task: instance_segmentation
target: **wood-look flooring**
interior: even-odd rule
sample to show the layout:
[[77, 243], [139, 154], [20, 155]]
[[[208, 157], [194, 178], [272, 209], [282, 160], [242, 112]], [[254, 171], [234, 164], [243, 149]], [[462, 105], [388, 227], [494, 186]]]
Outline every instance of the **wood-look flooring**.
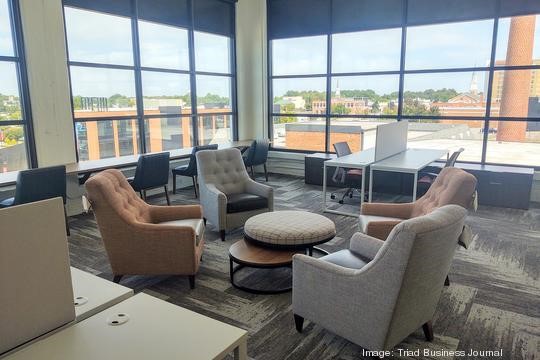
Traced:
[[[502, 350], [502, 359], [540, 359], [540, 207], [534, 207], [527, 211], [499, 208], [480, 207], [478, 211], [470, 213], [468, 222], [478, 237], [469, 250], [458, 248], [450, 273], [451, 285], [444, 289], [433, 322], [435, 340], [431, 343], [425, 342], [421, 328], [396, 347], [405, 349], [464, 350]], [[219, 235], [209, 223], [206, 235], [206, 247], [201, 268], [196, 280], [196, 288], [190, 291], [187, 277], [173, 276], [152, 277], [129, 276], [122, 279], [122, 284], [216, 319], [249, 330], [248, 356], [255, 359], [362, 359], [362, 348], [308, 321], [302, 334], [296, 333], [291, 308], [291, 293], [276, 295], [253, 295], [233, 288], [229, 281], [228, 247], [243, 236], [241, 230], [229, 233], [225, 242], [219, 241]], [[71, 265], [109, 279], [113, 279], [109, 264], [93, 215], [82, 215], [70, 218], [71, 235], [69, 244]], [[321, 213], [321, 187], [305, 185], [302, 178], [271, 174], [268, 184], [274, 187], [276, 210], [299, 209]], [[239, 272], [236, 278], [251, 286], [268, 286], [281, 287], [290, 281], [289, 269], [262, 270]], [[322, 247], [333, 252], [348, 246], [348, 240], [358, 227], [356, 218], [324, 214], [336, 223], [337, 237]], [[197, 204], [192, 188], [171, 196], [173, 204]], [[154, 204], [165, 204], [164, 196], [148, 200]], [[396, 359], [425, 358], [414, 356], [401, 356], [394, 354]], [[464, 357], [469, 359], [486, 358], [478, 355]], [[433, 357], [441, 360], [454, 357]]]

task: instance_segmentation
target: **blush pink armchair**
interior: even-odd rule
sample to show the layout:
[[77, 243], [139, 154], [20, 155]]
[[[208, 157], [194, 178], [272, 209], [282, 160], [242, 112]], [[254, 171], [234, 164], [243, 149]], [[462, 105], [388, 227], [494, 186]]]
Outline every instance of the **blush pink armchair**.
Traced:
[[411, 203], [394, 204], [390, 203], [363, 203], [359, 223], [360, 229], [363, 233], [381, 240], [386, 240], [393, 228], [404, 220], [426, 215], [443, 206], [452, 204], [459, 205], [465, 208], [469, 208], [473, 200], [477, 183], [477, 179], [472, 175], [458, 168], [450, 167], [442, 169], [434, 182], [425, 195], [415, 202]]
[[179, 206], [150, 206], [138, 196], [120, 171], [111, 169], [102, 172], [89, 179], [85, 185], [89, 201], [93, 209], [111, 266], [115, 282], [119, 282], [123, 275], [188, 275], [191, 288], [195, 286], [195, 275], [198, 270], [204, 246], [204, 223], [202, 219], [202, 210], [199, 205]]

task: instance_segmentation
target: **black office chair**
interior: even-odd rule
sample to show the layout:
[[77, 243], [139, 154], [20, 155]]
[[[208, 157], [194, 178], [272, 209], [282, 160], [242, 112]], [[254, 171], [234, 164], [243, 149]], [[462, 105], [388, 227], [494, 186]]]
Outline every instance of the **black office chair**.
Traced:
[[[420, 172], [418, 177], [419, 179], [417, 185], [417, 197], [420, 197], [424, 195], [433, 183], [438, 175], [438, 173], [426, 172]], [[459, 156], [464, 150], [464, 148], [461, 148], [456, 151], [452, 153], [452, 154], [447, 160], [444, 167], [454, 167], [457, 160]]]
[[180, 166], [172, 169], [173, 181], [173, 193], [176, 194], [177, 187], [176, 186], [176, 176], [182, 176], [191, 177], [193, 182], [194, 190], [196, 199], [198, 197], [197, 180], [197, 165], [196, 158], [195, 154], [199, 151], [204, 150], [218, 150], [218, 144], [213, 144], [211, 145], [206, 145], [193, 147], [189, 162], [187, 165]]
[[157, 188], [164, 187], [166, 199], [169, 206], [170, 202], [167, 185], [169, 178], [169, 166], [170, 156], [169, 152], [163, 152], [163, 153], [140, 155], [134, 176], [127, 179], [135, 191], [139, 192], [142, 199], [146, 201], [146, 191]]
[[254, 178], [254, 166], [263, 165], [265, 177], [266, 181], [268, 181], [268, 175], [266, 163], [268, 158], [269, 144], [269, 139], [257, 139], [259, 140], [254, 140], [249, 148], [243, 156], [246, 168], [250, 168], [251, 177]]
[[[341, 200], [339, 200], [339, 204], [343, 204], [346, 197], [352, 198], [355, 190], [356, 192], [359, 187], [360, 189], [363, 179], [363, 173], [361, 169], [350, 169], [337, 167], [332, 178], [334, 182], [340, 183], [344, 184], [347, 189], [343, 194]], [[349, 146], [347, 142], [340, 142], [332, 144], [337, 156], [340, 157], [348, 155], [352, 153]], [[336, 197], [336, 193], [332, 193], [330, 198], [335, 199]]]
[[62, 197], [64, 208], [66, 228], [66, 232], [69, 237], [70, 231], [65, 207], [66, 201], [66, 169], [64, 165], [60, 166], [56, 166], [25, 170], [19, 172], [17, 177], [16, 184], [15, 196], [4, 200], [0, 201], [0, 208], [4, 208], [58, 197]]

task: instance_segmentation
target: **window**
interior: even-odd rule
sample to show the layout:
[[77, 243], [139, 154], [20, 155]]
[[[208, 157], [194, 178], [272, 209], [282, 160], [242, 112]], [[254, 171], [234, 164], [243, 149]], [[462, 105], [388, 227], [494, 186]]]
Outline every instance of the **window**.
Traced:
[[16, 1], [0, 0], [0, 122], [0, 172], [16, 171], [26, 169], [32, 166], [35, 158], [31, 156], [33, 147], [31, 132], [31, 126], [29, 118], [29, 110], [26, 106], [27, 102], [24, 80], [25, 74], [21, 43], [19, 38], [20, 30], [17, 17], [18, 10]]
[[[79, 160], [91, 160], [135, 154], [179, 149], [209, 142], [233, 141], [236, 121], [234, 59], [233, 50], [234, 28], [229, 25], [234, 22], [234, 15], [217, 24], [203, 17], [215, 17], [215, 12], [225, 6], [234, 12], [234, 4], [222, 4], [217, 0], [207, 0], [206, 12], [188, 10], [195, 0], [171, 2], [167, 0], [139, 1], [118, 0], [114, 3], [98, 2], [85, 3], [79, 0], [64, 0], [71, 85]], [[138, 19], [134, 16], [132, 6], [137, 6]]]
[[[371, 130], [381, 122], [409, 120], [409, 140], [411, 146], [455, 150], [465, 148], [459, 160], [484, 163], [526, 165], [540, 167], [540, 2], [486, 2], [454, 1], [346, 0], [320, 1], [307, 8], [305, 0], [289, 0], [285, 6], [281, 0], [268, 0], [269, 58], [269, 91], [272, 96], [272, 105], [269, 110], [269, 129], [274, 148], [296, 150], [333, 152], [333, 142], [347, 141], [354, 150], [374, 146]], [[302, 23], [303, 11], [318, 19], [318, 23], [300, 27], [289, 19]], [[303, 128], [303, 142], [292, 143], [287, 132]]]

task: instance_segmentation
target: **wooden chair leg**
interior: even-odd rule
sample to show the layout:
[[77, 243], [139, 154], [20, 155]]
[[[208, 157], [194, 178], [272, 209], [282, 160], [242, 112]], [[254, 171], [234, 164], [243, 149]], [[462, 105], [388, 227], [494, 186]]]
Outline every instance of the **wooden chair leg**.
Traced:
[[253, 166], [250, 167], [251, 173], [251, 175], [253, 179], [255, 178], [254, 171], [254, 170]]
[[113, 279], [114, 284], [115, 283], [119, 283], [121, 279], [124, 276], [122, 275], [115, 275]]
[[143, 199], [145, 199], [144, 194], [142, 190], [139, 191], [139, 192], [141, 199], [145, 200]]
[[266, 163], [263, 164], [264, 170], [264, 171], [266, 182], [268, 182], [268, 176], [267, 167]]
[[432, 324], [432, 323], [433, 322], [429, 321], [424, 324], [423, 324], [422, 328], [427, 341], [432, 342], [434, 339]]
[[147, 195], [146, 190], [142, 190], [142, 197], [145, 202], [147, 201]]
[[192, 176], [193, 187], [194, 187], [195, 198], [198, 198], [197, 184], [195, 176]]
[[168, 205], [170, 206], [171, 205], [169, 196], [168, 192], [168, 188], [166, 184], [164, 187], [164, 188], [167, 204]]
[[294, 314], [295, 327], [296, 327], [297, 332], [302, 333], [303, 329], [304, 318], [296, 314]]
[[195, 287], [195, 276], [193, 275], [189, 275], [188, 277], [189, 279], [190, 289], [194, 289]]
[[176, 194], [177, 191], [176, 176], [173, 172], [173, 194]]
[[204, 225], [206, 226], [207, 224], [207, 219], [205, 218], [203, 218]]
[[448, 274], [445, 280], [444, 285], [445, 286], [450, 286], [450, 282]]
[[220, 235], [221, 241], [225, 241], [225, 230], [220, 230]]

